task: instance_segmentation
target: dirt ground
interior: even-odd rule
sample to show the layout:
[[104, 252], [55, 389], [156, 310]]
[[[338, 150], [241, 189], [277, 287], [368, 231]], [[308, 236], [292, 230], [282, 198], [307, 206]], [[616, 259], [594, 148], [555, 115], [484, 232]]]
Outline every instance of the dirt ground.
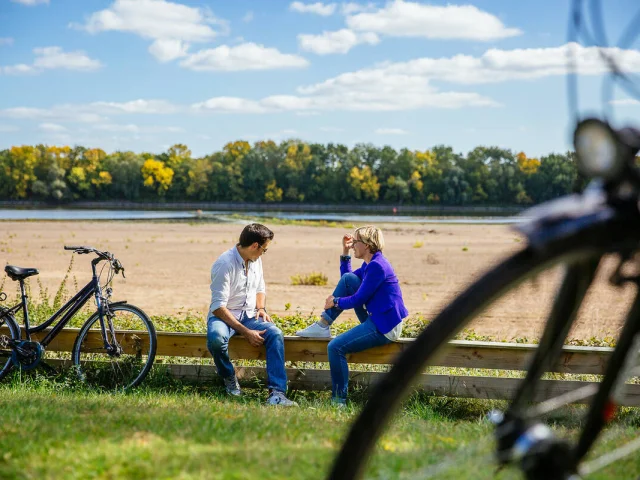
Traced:
[[[204, 319], [210, 299], [210, 267], [219, 254], [235, 245], [242, 226], [237, 224], [137, 222], [0, 222], [0, 263], [39, 268], [40, 275], [31, 279], [33, 295], [38, 295], [38, 280], [53, 296], [69, 267], [71, 253], [63, 250], [64, 245], [88, 245], [113, 252], [126, 267], [127, 278], [118, 277], [114, 283], [114, 298], [126, 300], [141, 307], [151, 315], [196, 313]], [[405, 302], [411, 314], [432, 318], [460, 291], [494, 263], [523, 246], [525, 240], [510, 227], [500, 225], [391, 224], [382, 226], [386, 242], [385, 255], [389, 258], [400, 280]], [[289, 303], [289, 313], [298, 310], [305, 314], [318, 313], [339, 277], [339, 259], [343, 229], [326, 227], [274, 226], [275, 238], [263, 259], [267, 286], [267, 304], [270, 312], [284, 314]], [[506, 339], [538, 336], [552, 298], [557, 289], [559, 271], [554, 271], [526, 283], [475, 320], [471, 327], [480, 334]], [[581, 338], [617, 336], [625, 312], [630, 304], [632, 289], [615, 289], [607, 285], [606, 278], [613, 265], [611, 259], [590, 292], [570, 337]], [[329, 277], [329, 286], [292, 286], [290, 276], [320, 271]], [[77, 256], [71, 274], [71, 288], [75, 277], [80, 287], [90, 278], [89, 256]], [[4, 291], [12, 294], [16, 285], [4, 276]]]

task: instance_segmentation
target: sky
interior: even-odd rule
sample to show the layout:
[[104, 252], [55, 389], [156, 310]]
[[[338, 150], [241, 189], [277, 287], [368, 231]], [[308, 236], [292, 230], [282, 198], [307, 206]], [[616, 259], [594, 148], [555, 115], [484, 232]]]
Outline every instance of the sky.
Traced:
[[[535, 157], [569, 150], [574, 117], [568, 106], [567, 79], [569, 48], [575, 53], [580, 115], [599, 115], [612, 110], [619, 125], [639, 118], [640, 102], [618, 88], [609, 99], [602, 99], [602, 83], [608, 68], [589, 40], [572, 47], [568, 42], [570, 0], [511, 0], [335, 2], [260, 0], [0, 0], [0, 149], [23, 144], [80, 145], [105, 149], [160, 153], [175, 143], [185, 143], [196, 156], [212, 153], [231, 141], [283, 140], [293, 138], [309, 142], [354, 144], [363, 143], [422, 151], [443, 143], [464, 154], [479, 145], [504, 147]], [[637, 0], [606, 0], [602, 19], [608, 45], [615, 46], [638, 8]], [[638, 42], [608, 51], [628, 73], [640, 72]]]

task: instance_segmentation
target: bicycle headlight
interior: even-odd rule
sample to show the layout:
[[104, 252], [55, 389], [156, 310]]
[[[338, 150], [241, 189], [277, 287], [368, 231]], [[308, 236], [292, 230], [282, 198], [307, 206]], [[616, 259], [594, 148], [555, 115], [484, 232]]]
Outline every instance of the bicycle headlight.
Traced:
[[624, 167], [624, 157], [621, 144], [618, 139], [616, 132], [606, 123], [598, 119], [591, 118], [580, 122], [577, 126], [574, 135], [574, 144], [577, 156], [577, 163], [578, 169], [584, 176], [602, 178], [606, 180], [611, 180], [618, 176]]

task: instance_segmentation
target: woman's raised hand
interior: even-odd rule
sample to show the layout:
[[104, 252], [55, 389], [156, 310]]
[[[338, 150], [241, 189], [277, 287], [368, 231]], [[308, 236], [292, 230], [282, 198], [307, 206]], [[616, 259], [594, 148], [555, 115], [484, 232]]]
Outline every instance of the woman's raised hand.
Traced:
[[342, 241], [343, 249], [343, 255], [348, 255], [349, 251], [350, 247], [351, 249], [353, 245], [353, 236], [350, 234], [345, 234], [343, 237]]

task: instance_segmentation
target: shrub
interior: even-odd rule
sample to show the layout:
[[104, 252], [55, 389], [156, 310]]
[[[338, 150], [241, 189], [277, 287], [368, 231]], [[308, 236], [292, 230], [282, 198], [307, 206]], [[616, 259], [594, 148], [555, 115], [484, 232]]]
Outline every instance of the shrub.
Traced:
[[306, 275], [297, 275], [291, 276], [292, 285], [308, 285], [323, 286], [327, 285], [328, 281], [328, 277], [320, 272], [312, 272]]

